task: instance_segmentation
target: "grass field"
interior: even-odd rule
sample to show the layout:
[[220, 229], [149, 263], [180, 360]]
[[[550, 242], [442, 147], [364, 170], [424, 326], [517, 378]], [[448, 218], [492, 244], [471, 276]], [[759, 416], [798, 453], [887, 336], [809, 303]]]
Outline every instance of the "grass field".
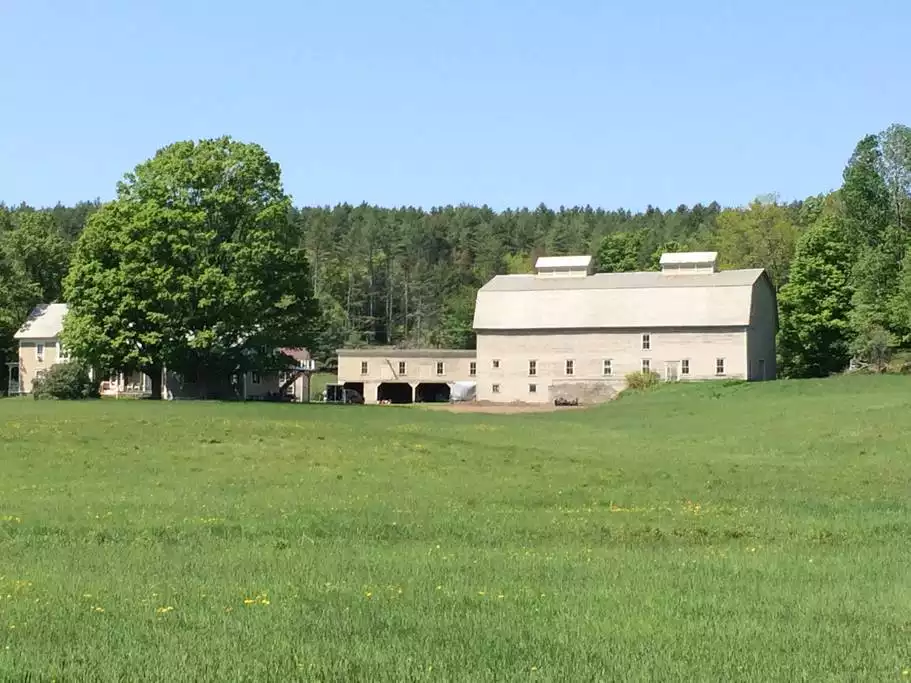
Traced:
[[409, 408], [317, 405], [0, 401], [0, 680], [309, 681], [911, 681], [911, 378], [856, 377], [821, 381], [667, 387], [592, 410], [515, 416], [458, 414]]

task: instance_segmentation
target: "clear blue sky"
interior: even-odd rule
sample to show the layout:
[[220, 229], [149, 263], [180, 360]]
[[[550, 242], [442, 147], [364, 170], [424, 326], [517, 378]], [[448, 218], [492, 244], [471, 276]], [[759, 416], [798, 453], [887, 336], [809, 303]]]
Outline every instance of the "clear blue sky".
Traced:
[[286, 189], [299, 205], [367, 202], [388, 205], [488, 204], [496, 208], [539, 204], [643, 208], [649, 203], [666, 208], [714, 200], [726, 205], [745, 203], [758, 194], [777, 192], [787, 200], [835, 188], [857, 139], [897, 121], [911, 123], [911, 90], [908, 86], [910, 3], [904, 0], [766, 0], [762, 2], [650, 0], [387, 0], [236, 0], [128, 2], [121, 0], [0, 0], [0, 201], [43, 205], [112, 196], [120, 176], [173, 140], [227, 135], [262, 144], [282, 167]]

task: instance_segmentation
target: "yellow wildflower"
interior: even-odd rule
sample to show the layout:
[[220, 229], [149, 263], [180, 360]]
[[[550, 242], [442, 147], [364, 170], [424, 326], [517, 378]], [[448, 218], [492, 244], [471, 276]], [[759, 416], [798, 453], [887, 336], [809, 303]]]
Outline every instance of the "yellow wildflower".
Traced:
[[164, 606], [156, 609], [156, 613], [160, 615], [165, 614], [174, 610], [173, 606]]
[[365, 593], [365, 597], [368, 599], [372, 598], [373, 593], [369, 591], [368, 591], [366, 592]]
[[104, 607], [98, 606], [93, 606], [92, 611], [99, 613], [104, 613], [105, 611]]

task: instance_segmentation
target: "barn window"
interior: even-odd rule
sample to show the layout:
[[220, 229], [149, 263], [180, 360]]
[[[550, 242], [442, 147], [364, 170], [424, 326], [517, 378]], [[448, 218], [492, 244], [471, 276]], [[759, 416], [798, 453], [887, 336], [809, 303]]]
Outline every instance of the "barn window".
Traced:
[[716, 375], [725, 375], [725, 358], [716, 358]]
[[650, 360], [648, 359], [642, 359], [641, 365], [641, 369], [643, 373], [647, 373], [650, 372]]
[[605, 359], [603, 362], [603, 375], [608, 376], [612, 375], [612, 359]]
[[367, 375], [368, 373], [368, 362], [366, 361], [362, 361], [361, 364], [361, 375]]
[[436, 374], [439, 375], [444, 375], [445, 373], [445, 366], [444, 362], [437, 362], [436, 365]]
[[574, 360], [566, 360], [565, 367], [565, 373], [568, 377], [574, 375]]
[[642, 334], [642, 350], [650, 350], [650, 334]]
[[530, 360], [528, 364], [528, 372], [529, 376], [536, 376], [537, 364], [536, 360]]
[[36, 357], [38, 362], [43, 362], [44, 360], [45, 345], [42, 343], [37, 343], [36, 346]]
[[492, 393], [496, 394], [500, 393], [500, 385], [498, 384], [493, 384], [492, 387]]
[[399, 375], [403, 375], [407, 374], [407, 366], [405, 361], [400, 361], [398, 364], [398, 373]]
[[529, 393], [536, 393], [537, 391], [537, 385], [535, 384], [529, 384]]
[[476, 376], [477, 372], [477, 365], [476, 361], [471, 361], [469, 364], [469, 375], [473, 377]]
[[683, 359], [681, 362], [681, 375], [690, 375], [690, 363], [688, 359]]
[[500, 365], [500, 361], [499, 359], [496, 359], [492, 360], [492, 368], [495, 369], [499, 369]]

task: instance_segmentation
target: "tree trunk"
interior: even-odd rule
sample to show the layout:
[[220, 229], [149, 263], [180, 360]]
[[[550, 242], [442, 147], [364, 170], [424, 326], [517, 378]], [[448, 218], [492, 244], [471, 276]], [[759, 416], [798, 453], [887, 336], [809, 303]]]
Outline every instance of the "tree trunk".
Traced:
[[159, 366], [150, 368], [146, 373], [150, 378], [151, 384], [151, 399], [156, 400], [161, 400], [163, 392], [163, 368]]

